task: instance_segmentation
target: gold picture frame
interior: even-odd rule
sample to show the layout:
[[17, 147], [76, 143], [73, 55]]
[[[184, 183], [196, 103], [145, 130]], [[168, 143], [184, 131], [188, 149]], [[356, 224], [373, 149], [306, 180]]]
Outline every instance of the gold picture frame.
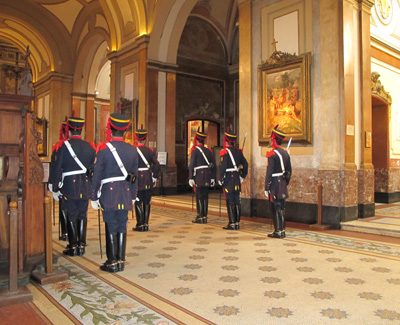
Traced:
[[44, 118], [37, 118], [36, 121], [36, 131], [40, 133], [40, 140], [42, 140], [37, 143], [37, 152], [39, 157], [46, 157], [48, 154], [48, 148], [47, 133], [47, 129], [48, 121]]
[[258, 93], [259, 121], [258, 140], [260, 145], [268, 145], [271, 130], [277, 125], [279, 129], [285, 132], [287, 142], [291, 137], [293, 142], [304, 143], [308, 144], [312, 143], [310, 98], [311, 76], [311, 53], [306, 53], [298, 56], [278, 51], [275, 51], [269, 59], [261, 63], [258, 67]]

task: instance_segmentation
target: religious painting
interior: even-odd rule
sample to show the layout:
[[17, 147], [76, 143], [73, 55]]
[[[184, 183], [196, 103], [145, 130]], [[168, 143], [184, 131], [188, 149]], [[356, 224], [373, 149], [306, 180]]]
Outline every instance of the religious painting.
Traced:
[[311, 129], [310, 100], [310, 68], [311, 54], [307, 53], [303, 55], [297, 56], [275, 50], [271, 58], [259, 65], [258, 70], [258, 95], [259, 117], [259, 145], [268, 145], [270, 135], [272, 130], [276, 126], [287, 134], [286, 139], [287, 142], [291, 137], [293, 142], [306, 143], [311, 143], [312, 138]]

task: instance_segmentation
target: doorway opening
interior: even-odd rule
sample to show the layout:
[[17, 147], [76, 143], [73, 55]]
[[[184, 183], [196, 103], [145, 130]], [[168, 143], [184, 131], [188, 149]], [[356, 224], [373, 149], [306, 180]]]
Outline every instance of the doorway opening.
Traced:
[[374, 177], [374, 181], [375, 203], [390, 203], [390, 166], [389, 143], [389, 104], [380, 98], [372, 96], [372, 161], [375, 170]]

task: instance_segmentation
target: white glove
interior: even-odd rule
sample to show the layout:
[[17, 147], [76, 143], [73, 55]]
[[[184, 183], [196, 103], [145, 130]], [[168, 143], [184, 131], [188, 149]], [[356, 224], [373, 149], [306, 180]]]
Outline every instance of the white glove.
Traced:
[[91, 201], [91, 205], [93, 209], [98, 210], [102, 207], [101, 206], [99, 200], [94, 200], [96, 201]]
[[210, 183], [211, 187], [213, 187], [215, 186], [215, 179], [211, 179], [211, 185]]
[[240, 177], [240, 183], [242, 183], [244, 179], [243, 177]]
[[58, 192], [52, 192], [54, 200], [57, 201], [59, 201], [61, 196], [62, 196], [62, 194], [59, 190]]
[[218, 183], [221, 187], [223, 185], [223, 181], [219, 180]]
[[264, 191], [264, 193], [267, 199], [269, 198], [269, 192], [268, 191]]
[[195, 181], [193, 179], [189, 179], [189, 184], [191, 187], [195, 186]]
[[52, 192], [53, 192], [53, 186], [50, 182], [48, 185], [48, 189]]
[[152, 177], [153, 186], [155, 186], [157, 181], [157, 178]]

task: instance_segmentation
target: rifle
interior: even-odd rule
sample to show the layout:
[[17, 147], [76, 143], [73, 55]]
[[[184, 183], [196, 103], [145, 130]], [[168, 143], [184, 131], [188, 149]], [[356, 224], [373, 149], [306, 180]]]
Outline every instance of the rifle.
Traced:
[[99, 238], [100, 248], [101, 260], [102, 258], [102, 248], [101, 233], [100, 218], [100, 209], [96, 210], [98, 211], [98, 220], [99, 234]]

